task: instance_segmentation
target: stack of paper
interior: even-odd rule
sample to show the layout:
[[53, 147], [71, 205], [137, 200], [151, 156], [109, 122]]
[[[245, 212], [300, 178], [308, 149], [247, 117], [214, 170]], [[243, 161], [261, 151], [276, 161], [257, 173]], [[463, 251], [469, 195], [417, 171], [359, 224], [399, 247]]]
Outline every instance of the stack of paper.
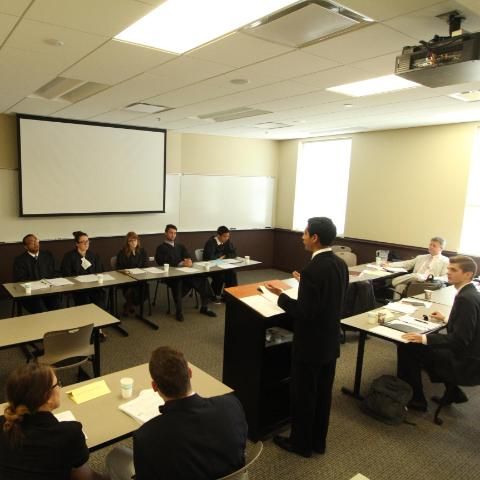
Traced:
[[160, 414], [159, 407], [164, 404], [163, 399], [155, 392], [151, 389], [146, 389], [141, 391], [137, 398], [123, 404], [119, 405], [119, 409], [136, 420], [141, 424], [142, 424]]
[[402, 267], [398, 267], [386, 266], [385, 269], [386, 270], [391, 273], [406, 273], [407, 271], [406, 269]]
[[80, 404], [93, 399], [110, 393], [110, 390], [104, 380], [100, 380], [75, 389], [67, 392], [70, 397], [75, 403]]
[[284, 310], [279, 307], [274, 303], [266, 298], [262, 295], [254, 295], [250, 296], [241, 298], [241, 300], [262, 315], [262, 316], [267, 318], [279, 314], [284, 313]]
[[135, 275], [144, 274], [146, 273], [146, 271], [139, 268], [129, 268], [131, 269], [127, 269], [126, 272], [127, 274], [131, 274]]
[[199, 271], [200, 270], [192, 267], [180, 267], [176, 270], [182, 271], [186, 273], [198, 273]]
[[245, 260], [241, 258], [236, 257], [238, 258], [223, 259], [223, 262], [229, 264], [234, 264], [241, 263]]
[[392, 302], [385, 306], [384, 308], [397, 312], [408, 314], [414, 313], [415, 312], [417, 308], [414, 306], [399, 302]]
[[158, 274], [165, 273], [164, 270], [157, 267], [148, 267], [143, 269], [145, 273], [146, 272], [154, 274]]
[[47, 279], [44, 281], [47, 281], [50, 285], [54, 286], [58, 286], [73, 285], [73, 281], [72, 283], [70, 280], [63, 278], [55, 278], [51, 279]]
[[98, 282], [98, 278], [96, 274], [89, 274], [85, 275], [82, 275], [75, 277], [75, 280], [81, 283]]

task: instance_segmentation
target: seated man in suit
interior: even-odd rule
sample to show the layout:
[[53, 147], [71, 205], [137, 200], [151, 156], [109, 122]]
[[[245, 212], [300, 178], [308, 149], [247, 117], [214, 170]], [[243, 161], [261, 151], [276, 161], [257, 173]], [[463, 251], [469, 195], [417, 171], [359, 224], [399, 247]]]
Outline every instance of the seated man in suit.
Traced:
[[[241, 468], [245, 463], [244, 454], [247, 436], [247, 425], [242, 406], [233, 393], [209, 398], [204, 398], [193, 392], [190, 381], [192, 373], [182, 353], [166, 346], [157, 348], [152, 354], [149, 364], [149, 369], [152, 380], [152, 387], [166, 402], [160, 408], [161, 414], [148, 421], [135, 432], [133, 438], [133, 458], [136, 480], [164, 479], [187, 480], [208, 480], [221, 478]], [[131, 450], [119, 447], [110, 453], [106, 461], [112, 480], [129, 479], [133, 472], [131, 461], [132, 455]]]
[[[230, 230], [225, 226], [220, 226], [217, 230], [217, 234], [209, 238], [205, 244], [203, 252], [203, 260], [207, 261], [212, 260], [230, 258], [236, 258], [237, 255], [236, 250], [233, 244], [230, 240]], [[238, 285], [236, 273], [233, 269], [220, 272], [216, 272], [211, 275], [212, 279], [212, 288], [216, 297], [221, 297], [223, 285], [229, 287]]]
[[[422, 366], [426, 370], [433, 382], [444, 382], [446, 387], [442, 403], [465, 403], [468, 399], [458, 385], [474, 385], [480, 383], [480, 294], [472, 283], [472, 279], [475, 275], [477, 268], [476, 264], [472, 258], [465, 256], [456, 256], [451, 258], [448, 268], [448, 280], [458, 291], [448, 319], [447, 328], [447, 334], [432, 333], [424, 335], [413, 333], [409, 333], [402, 335], [409, 343], [398, 345], [398, 377], [404, 380], [412, 386], [413, 392], [413, 398], [408, 407], [422, 411], [427, 411], [427, 402], [424, 395], [421, 374]], [[431, 316], [442, 321], [446, 318], [440, 312], [434, 312]], [[438, 397], [432, 397], [434, 401], [439, 402]]]
[[[40, 250], [40, 240], [33, 234], [27, 234], [22, 241], [25, 251], [20, 255], [15, 258], [13, 268], [13, 282], [24, 282], [37, 281], [43, 279], [54, 278], [58, 276], [55, 267], [55, 263], [53, 255], [48, 251]], [[60, 308], [60, 299], [59, 295], [43, 295], [22, 299], [20, 304], [30, 313], [39, 313]]]
[[[209, 297], [211, 296], [211, 290], [207, 278], [202, 275], [198, 275], [190, 277], [169, 278], [165, 281], [172, 292], [176, 308], [176, 318], [179, 322], [184, 320], [182, 309], [182, 298], [193, 288], [199, 293], [201, 300], [201, 304], [200, 313], [212, 317], [216, 317], [216, 313], [208, 308]], [[165, 239], [163, 243], [157, 247], [155, 258], [156, 262], [160, 265], [168, 264], [173, 267], [192, 267], [192, 261], [191, 257], [184, 245], [175, 242], [177, 231], [177, 227], [171, 224], [167, 224], [165, 230]]]
[[431, 274], [437, 280], [447, 281], [447, 268], [449, 261], [448, 257], [441, 255], [446, 244], [446, 240], [439, 236], [431, 238], [428, 248], [428, 254], [418, 256], [413, 259], [402, 261], [389, 263], [388, 265], [394, 267], [402, 267], [413, 272], [393, 278], [392, 285], [397, 293], [401, 296], [407, 288], [409, 283], [414, 282], [425, 282]]

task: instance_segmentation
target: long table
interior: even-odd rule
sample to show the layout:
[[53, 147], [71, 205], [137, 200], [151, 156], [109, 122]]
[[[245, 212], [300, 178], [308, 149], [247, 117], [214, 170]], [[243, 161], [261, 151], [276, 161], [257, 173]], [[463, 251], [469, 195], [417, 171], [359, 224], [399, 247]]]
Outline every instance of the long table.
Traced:
[[[359, 336], [353, 390], [342, 386], [342, 392], [348, 395], [354, 396], [355, 398], [362, 399], [360, 392], [366, 339], [368, 335], [374, 336], [393, 343], [398, 343], [395, 339], [380, 335], [372, 331], [379, 324], [369, 324], [369, 311], [361, 314], [346, 318], [341, 320], [341, 324], [346, 326], [359, 332]], [[450, 313], [451, 307], [447, 305], [433, 303], [429, 308], [421, 307], [416, 310], [415, 316], [424, 315], [428, 315], [435, 311], [439, 311], [447, 317]], [[439, 324], [438, 330], [444, 328], [444, 324]], [[373, 310], [372, 312], [376, 312], [385, 308], [384, 307]], [[394, 314], [395, 318], [403, 314]]]
[[[84, 434], [88, 437], [86, 441], [89, 449], [93, 451], [128, 437], [141, 426], [135, 420], [118, 409], [119, 405], [128, 401], [123, 399], [120, 392], [120, 377], [130, 377], [134, 379], [134, 389], [132, 398], [137, 396], [141, 390], [151, 388], [151, 379], [148, 369], [148, 364], [143, 364], [128, 369], [105, 375], [98, 379], [85, 381], [80, 383], [63, 387], [61, 395], [61, 406], [53, 413], [59, 413], [70, 410], [78, 421], [82, 422]], [[208, 397], [230, 393], [231, 389], [194, 365], [190, 364], [192, 375], [191, 381], [193, 390], [204, 397]], [[105, 380], [111, 393], [94, 399], [78, 405], [68, 396], [67, 392], [75, 388], [83, 386], [98, 380]], [[2, 414], [6, 404], [2, 404], [0, 408]]]
[[64, 330], [70, 328], [79, 327], [93, 323], [94, 325], [94, 350], [93, 369], [95, 377], [100, 375], [100, 345], [98, 329], [104, 327], [118, 324], [119, 320], [95, 305], [89, 304], [65, 309], [53, 310], [48, 312], [26, 315], [10, 318], [0, 320], [0, 347], [1, 349], [24, 345], [35, 341], [39, 341], [43, 339], [45, 333], [53, 331]]

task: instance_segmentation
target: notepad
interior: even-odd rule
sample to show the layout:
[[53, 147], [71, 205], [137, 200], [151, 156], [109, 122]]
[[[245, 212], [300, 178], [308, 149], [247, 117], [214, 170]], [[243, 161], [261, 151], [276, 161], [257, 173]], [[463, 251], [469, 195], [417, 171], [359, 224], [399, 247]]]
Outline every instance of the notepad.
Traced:
[[75, 389], [66, 392], [69, 396], [75, 403], [80, 404], [107, 394], [111, 392], [104, 380], [100, 380]]
[[254, 295], [252, 296], [244, 297], [240, 299], [242, 301], [258, 312], [264, 317], [270, 317], [279, 314], [284, 313], [284, 310], [279, 307], [274, 303], [268, 300], [262, 295]]
[[53, 278], [52, 279], [48, 279], [44, 280], [46, 281], [53, 286], [58, 286], [73, 285], [73, 282], [65, 278]]
[[156, 392], [151, 389], [146, 389], [141, 391], [137, 398], [118, 406], [118, 408], [141, 424], [142, 424], [160, 414], [159, 407], [164, 404], [163, 399]]

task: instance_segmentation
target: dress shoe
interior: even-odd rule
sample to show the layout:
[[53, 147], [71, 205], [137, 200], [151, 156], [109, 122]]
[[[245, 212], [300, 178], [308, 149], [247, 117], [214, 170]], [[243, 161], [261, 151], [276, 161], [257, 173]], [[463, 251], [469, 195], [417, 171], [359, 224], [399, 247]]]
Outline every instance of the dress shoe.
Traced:
[[290, 438], [281, 436], [282, 435], [275, 435], [273, 439], [274, 443], [281, 448], [289, 452], [297, 454], [305, 458], [309, 458], [312, 456], [312, 452], [297, 450], [292, 444], [290, 440]]
[[468, 402], [468, 398], [464, 392], [457, 386], [445, 390], [443, 397], [436, 396], [432, 396], [431, 400], [438, 404], [449, 405], [453, 403], [463, 403]]
[[427, 402], [424, 400], [411, 400], [407, 405], [407, 406], [409, 410], [413, 410], [421, 412], [427, 412], [428, 408]]
[[214, 304], [219, 304], [217, 305], [221, 304], [221, 297], [216, 295], [212, 295], [214, 296], [210, 297], [210, 301]]
[[212, 317], [216, 317], [217, 315], [214, 311], [210, 310], [207, 306], [202, 306], [200, 309], [200, 313], [207, 316]]
[[183, 322], [184, 320], [184, 316], [182, 312], [176, 312], [176, 320], [180, 322]]
[[100, 328], [99, 333], [99, 341], [101, 342], [105, 342], [107, 340], [107, 336]]

